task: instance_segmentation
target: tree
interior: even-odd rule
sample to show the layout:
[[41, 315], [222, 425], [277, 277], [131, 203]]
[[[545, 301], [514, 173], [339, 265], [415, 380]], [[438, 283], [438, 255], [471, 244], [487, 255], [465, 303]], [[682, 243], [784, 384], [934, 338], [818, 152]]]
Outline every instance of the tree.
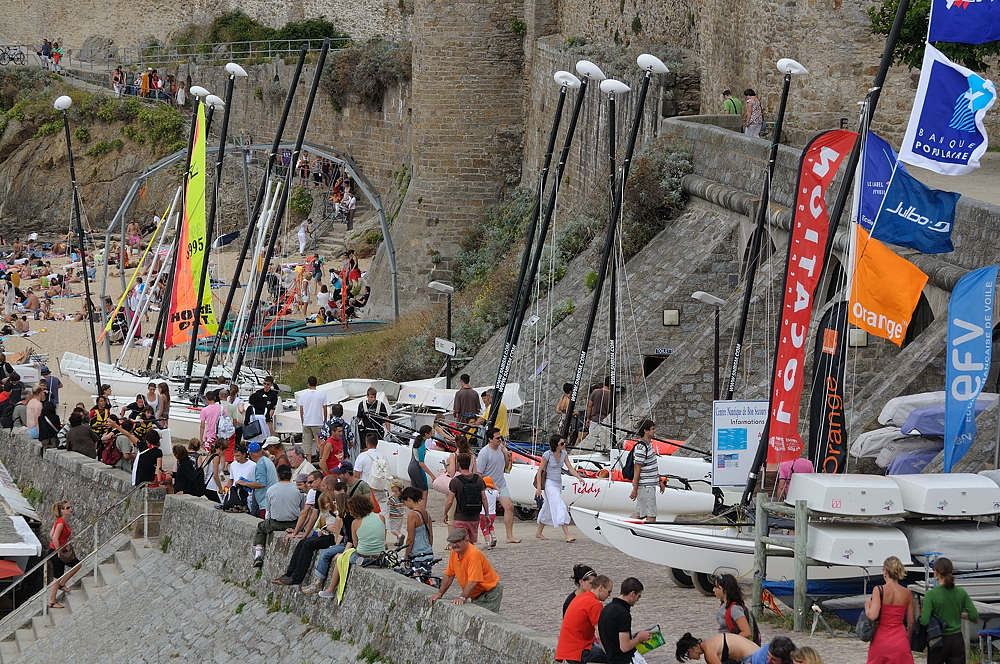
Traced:
[[[893, 64], [905, 64], [910, 70], [919, 69], [922, 65], [928, 28], [931, 0], [911, 0], [902, 27], [893, 55]], [[966, 44], [938, 42], [933, 45], [951, 60], [975, 71], [984, 72], [990, 69], [985, 59], [1000, 53], [1000, 41], [981, 44]], [[884, 0], [879, 5], [869, 8], [868, 13], [873, 34], [885, 37], [889, 34], [899, 4], [898, 0]]]

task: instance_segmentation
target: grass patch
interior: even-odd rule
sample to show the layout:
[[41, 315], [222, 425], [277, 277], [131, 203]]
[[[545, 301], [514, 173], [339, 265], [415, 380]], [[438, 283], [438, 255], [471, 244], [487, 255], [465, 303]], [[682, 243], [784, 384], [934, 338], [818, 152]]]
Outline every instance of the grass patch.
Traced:
[[435, 316], [433, 310], [424, 310], [404, 315], [386, 329], [368, 333], [335, 338], [300, 352], [296, 365], [280, 377], [295, 389], [304, 388], [309, 375], [323, 376], [326, 381], [361, 375], [374, 375], [396, 381], [417, 379], [435, 373], [442, 362], [442, 357], [433, 348], [434, 335], [440, 332], [434, 326], [439, 322], [443, 332], [443, 306], [441, 316]]
[[159, 543], [160, 549], [162, 553], [166, 554], [171, 543], [172, 539], [170, 535], [165, 535], [160, 538]]

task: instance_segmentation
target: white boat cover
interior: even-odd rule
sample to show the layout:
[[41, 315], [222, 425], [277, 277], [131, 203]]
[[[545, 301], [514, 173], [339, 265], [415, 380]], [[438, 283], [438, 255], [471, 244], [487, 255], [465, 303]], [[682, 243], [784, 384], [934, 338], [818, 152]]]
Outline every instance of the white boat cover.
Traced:
[[970, 571], [1000, 567], [1000, 528], [989, 523], [966, 521], [939, 522], [935, 521], [906, 521], [895, 524], [907, 537], [911, 555], [922, 564], [928, 553], [939, 553], [949, 558], [957, 571]]
[[943, 449], [943, 439], [919, 436], [908, 436], [902, 435], [884, 444], [876, 457], [875, 464], [882, 468], [887, 468], [894, 459], [901, 454], [917, 450], [932, 449], [939, 450]]
[[852, 444], [850, 448], [850, 454], [856, 458], [877, 456], [883, 447], [889, 442], [897, 438], [902, 436], [899, 426], [887, 426], [882, 428], [860, 434]]
[[901, 396], [889, 400], [883, 408], [878, 417], [879, 424], [901, 427], [911, 412], [918, 408], [942, 404], [945, 400], [945, 391], [935, 391]]

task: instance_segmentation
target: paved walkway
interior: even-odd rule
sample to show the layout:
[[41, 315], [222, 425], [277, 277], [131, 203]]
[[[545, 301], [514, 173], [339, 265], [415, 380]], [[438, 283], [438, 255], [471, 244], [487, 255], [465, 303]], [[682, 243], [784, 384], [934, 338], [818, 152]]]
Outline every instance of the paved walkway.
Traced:
[[[502, 522], [497, 524], [500, 545], [487, 553], [505, 586], [501, 616], [536, 630], [543, 637], [557, 638], [561, 622], [561, 605], [573, 587], [571, 579], [572, 568], [575, 563], [587, 563], [614, 581], [616, 596], [619, 582], [630, 575], [638, 578], [645, 586], [643, 597], [633, 609], [633, 628], [637, 629], [660, 625], [670, 644], [645, 657], [650, 664], [665, 664], [675, 661], [673, 644], [687, 631], [703, 639], [717, 631], [715, 615], [719, 602], [692, 589], [680, 589], [667, 578], [665, 567], [634, 559], [616, 550], [593, 542], [572, 525], [571, 531], [578, 541], [566, 544], [557, 530], [546, 528], [545, 534], [553, 539], [545, 541], [534, 538], [536, 523], [515, 521], [515, 536], [524, 539], [520, 545], [505, 544]], [[832, 638], [817, 631], [815, 636], [790, 632], [762, 622], [761, 627], [765, 640], [777, 635], [787, 635], [798, 645], [811, 645], [831, 664], [865, 664], [868, 646], [853, 637]], [[446, 531], [440, 519], [443, 508], [443, 495], [432, 491], [429, 510], [435, 521], [435, 550], [443, 553]]]

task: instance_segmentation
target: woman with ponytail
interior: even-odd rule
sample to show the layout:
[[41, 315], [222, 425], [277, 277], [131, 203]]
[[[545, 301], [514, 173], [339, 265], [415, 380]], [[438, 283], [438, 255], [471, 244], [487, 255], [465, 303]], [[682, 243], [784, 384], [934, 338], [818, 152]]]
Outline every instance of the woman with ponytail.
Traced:
[[966, 650], [961, 628], [962, 612], [966, 612], [970, 621], [974, 622], [978, 620], [978, 613], [966, 590], [956, 586], [952, 562], [947, 557], [939, 557], [934, 565], [934, 573], [937, 585], [926, 594], [920, 621], [922, 625], [928, 625], [932, 616], [938, 617], [943, 624], [943, 637], [939, 646], [932, 646], [928, 651], [927, 664], [964, 664], [966, 660]]

